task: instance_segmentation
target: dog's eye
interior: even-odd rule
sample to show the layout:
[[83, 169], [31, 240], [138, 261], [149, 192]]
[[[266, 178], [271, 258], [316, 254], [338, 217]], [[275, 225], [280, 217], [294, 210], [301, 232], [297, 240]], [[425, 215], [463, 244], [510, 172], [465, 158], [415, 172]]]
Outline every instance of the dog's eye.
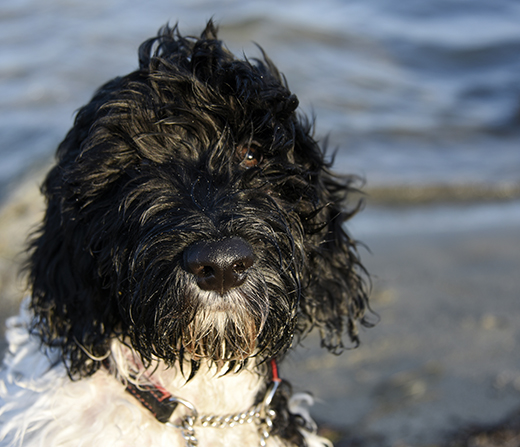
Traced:
[[261, 162], [262, 156], [256, 148], [249, 146], [241, 146], [237, 148], [237, 156], [240, 161], [240, 165], [246, 168], [250, 168], [256, 166]]

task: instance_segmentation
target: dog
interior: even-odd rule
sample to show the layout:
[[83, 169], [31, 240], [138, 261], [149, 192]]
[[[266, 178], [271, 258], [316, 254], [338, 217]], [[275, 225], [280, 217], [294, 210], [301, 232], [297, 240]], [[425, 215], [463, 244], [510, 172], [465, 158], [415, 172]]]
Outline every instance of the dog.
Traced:
[[360, 260], [356, 244], [343, 225], [361, 206], [348, 203], [357, 177], [333, 175], [325, 150], [313, 137], [313, 122], [298, 111], [298, 100], [264, 51], [259, 59], [236, 59], [218, 38], [218, 29], [211, 20], [199, 38], [182, 36], [177, 27], [166, 26], [139, 47], [139, 69], [102, 86], [76, 116], [73, 126], [57, 149], [56, 162], [41, 187], [47, 203], [44, 219], [29, 241], [26, 268], [30, 294], [22, 303], [20, 314], [7, 320], [9, 349], [0, 379], [0, 446], [312, 446], [332, 445], [318, 434], [308, 411], [309, 395], [293, 394], [289, 382], [280, 378], [277, 366], [289, 349], [313, 329], [319, 330], [324, 348], [336, 353], [351, 345], [357, 345], [359, 324], [369, 326], [369, 277]]

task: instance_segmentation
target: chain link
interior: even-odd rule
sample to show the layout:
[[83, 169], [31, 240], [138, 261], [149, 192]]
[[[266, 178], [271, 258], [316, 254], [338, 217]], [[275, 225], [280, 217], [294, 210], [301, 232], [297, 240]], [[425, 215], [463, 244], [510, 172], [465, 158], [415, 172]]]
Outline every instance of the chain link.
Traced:
[[181, 432], [186, 444], [186, 447], [198, 447], [198, 441], [195, 435], [194, 423], [194, 419], [190, 416], [184, 416], [181, 427]]
[[267, 439], [270, 437], [270, 433], [272, 429], [273, 424], [273, 420], [276, 414], [273, 410], [268, 410], [264, 419], [260, 424], [259, 428], [260, 440], [260, 444], [259, 442], [260, 447], [266, 447], [267, 443]]
[[256, 406], [247, 411], [233, 415], [228, 415], [220, 416], [210, 415], [202, 416], [199, 421], [201, 426], [205, 427], [220, 428], [224, 428], [233, 427], [237, 425], [249, 424], [256, 420], [260, 418], [260, 414]]
[[166, 424], [172, 427], [180, 429], [185, 442], [186, 447], [198, 447], [198, 441], [195, 434], [195, 425], [214, 428], [230, 428], [239, 425], [256, 423], [260, 438], [259, 447], [266, 447], [273, 425], [273, 420], [276, 415], [275, 411], [269, 408], [272, 399], [278, 387], [279, 382], [274, 382], [268, 390], [263, 402], [244, 412], [220, 416], [212, 415], [206, 415], [199, 418], [195, 410], [192, 405], [182, 401], [183, 404], [192, 410], [192, 415], [187, 415], [182, 418], [181, 425], [175, 425], [171, 423]]

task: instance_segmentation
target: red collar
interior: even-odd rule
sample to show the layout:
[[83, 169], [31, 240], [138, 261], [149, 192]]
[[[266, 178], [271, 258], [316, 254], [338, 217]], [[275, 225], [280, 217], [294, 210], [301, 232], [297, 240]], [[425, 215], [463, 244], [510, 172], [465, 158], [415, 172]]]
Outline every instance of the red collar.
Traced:
[[[129, 381], [126, 384], [126, 391], [133, 395], [146, 409], [148, 409], [159, 422], [164, 423], [168, 422], [181, 400], [174, 398], [170, 392], [164, 388], [150, 380], [148, 384], [141, 384], [137, 385]], [[269, 403], [282, 380], [278, 374], [278, 369], [276, 361], [273, 358], [270, 362], [271, 370], [271, 381], [277, 386], [273, 387], [268, 387], [268, 393], [274, 394], [269, 397]]]

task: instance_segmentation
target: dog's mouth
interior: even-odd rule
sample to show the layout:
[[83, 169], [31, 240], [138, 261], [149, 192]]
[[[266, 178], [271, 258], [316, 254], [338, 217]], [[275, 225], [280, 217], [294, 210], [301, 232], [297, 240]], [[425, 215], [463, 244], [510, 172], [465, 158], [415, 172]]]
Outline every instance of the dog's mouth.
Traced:
[[268, 292], [263, 281], [255, 280], [256, 272], [249, 271], [246, 279], [240, 285], [222, 294], [214, 291], [205, 291], [195, 286], [189, 287], [188, 298], [194, 305], [194, 311], [190, 322], [183, 330], [180, 342], [184, 351], [194, 360], [208, 359], [217, 362], [242, 361], [256, 354], [258, 346], [257, 342], [269, 316], [269, 305]]
[[211, 321], [207, 322], [203, 317], [198, 316], [192, 325], [188, 326], [187, 330], [183, 338], [183, 348], [190, 358], [196, 361], [207, 359], [216, 362], [224, 362], [237, 361], [241, 362], [255, 354], [256, 346], [256, 342], [259, 332], [253, 319], [249, 319], [243, 322], [239, 325], [229, 319], [229, 313], [218, 312], [211, 314]]
[[255, 244], [255, 248], [241, 237], [230, 237], [222, 240], [198, 241], [188, 246], [175, 258], [179, 261], [172, 272], [170, 262], [148, 263], [158, 268], [149, 271], [146, 278], [133, 277], [134, 283], [139, 287], [130, 309], [134, 347], [146, 358], [157, 357], [171, 363], [184, 360], [200, 361], [205, 360], [219, 364], [234, 362], [242, 364], [250, 357], [267, 358], [286, 348], [295, 324], [298, 296], [297, 282], [279, 264], [279, 251], [273, 246]]
[[266, 291], [251, 286], [259, 281], [253, 281], [255, 256], [250, 244], [237, 236], [219, 240], [201, 241], [192, 244], [184, 251], [183, 262], [188, 276], [190, 301], [196, 305], [196, 311], [191, 322], [183, 333], [182, 344], [186, 352], [195, 360], [207, 358], [217, 361], [243, 360], [253, 355], [256, 347], [256, 341], [266, 321], [268, 310], [268, 301]]

